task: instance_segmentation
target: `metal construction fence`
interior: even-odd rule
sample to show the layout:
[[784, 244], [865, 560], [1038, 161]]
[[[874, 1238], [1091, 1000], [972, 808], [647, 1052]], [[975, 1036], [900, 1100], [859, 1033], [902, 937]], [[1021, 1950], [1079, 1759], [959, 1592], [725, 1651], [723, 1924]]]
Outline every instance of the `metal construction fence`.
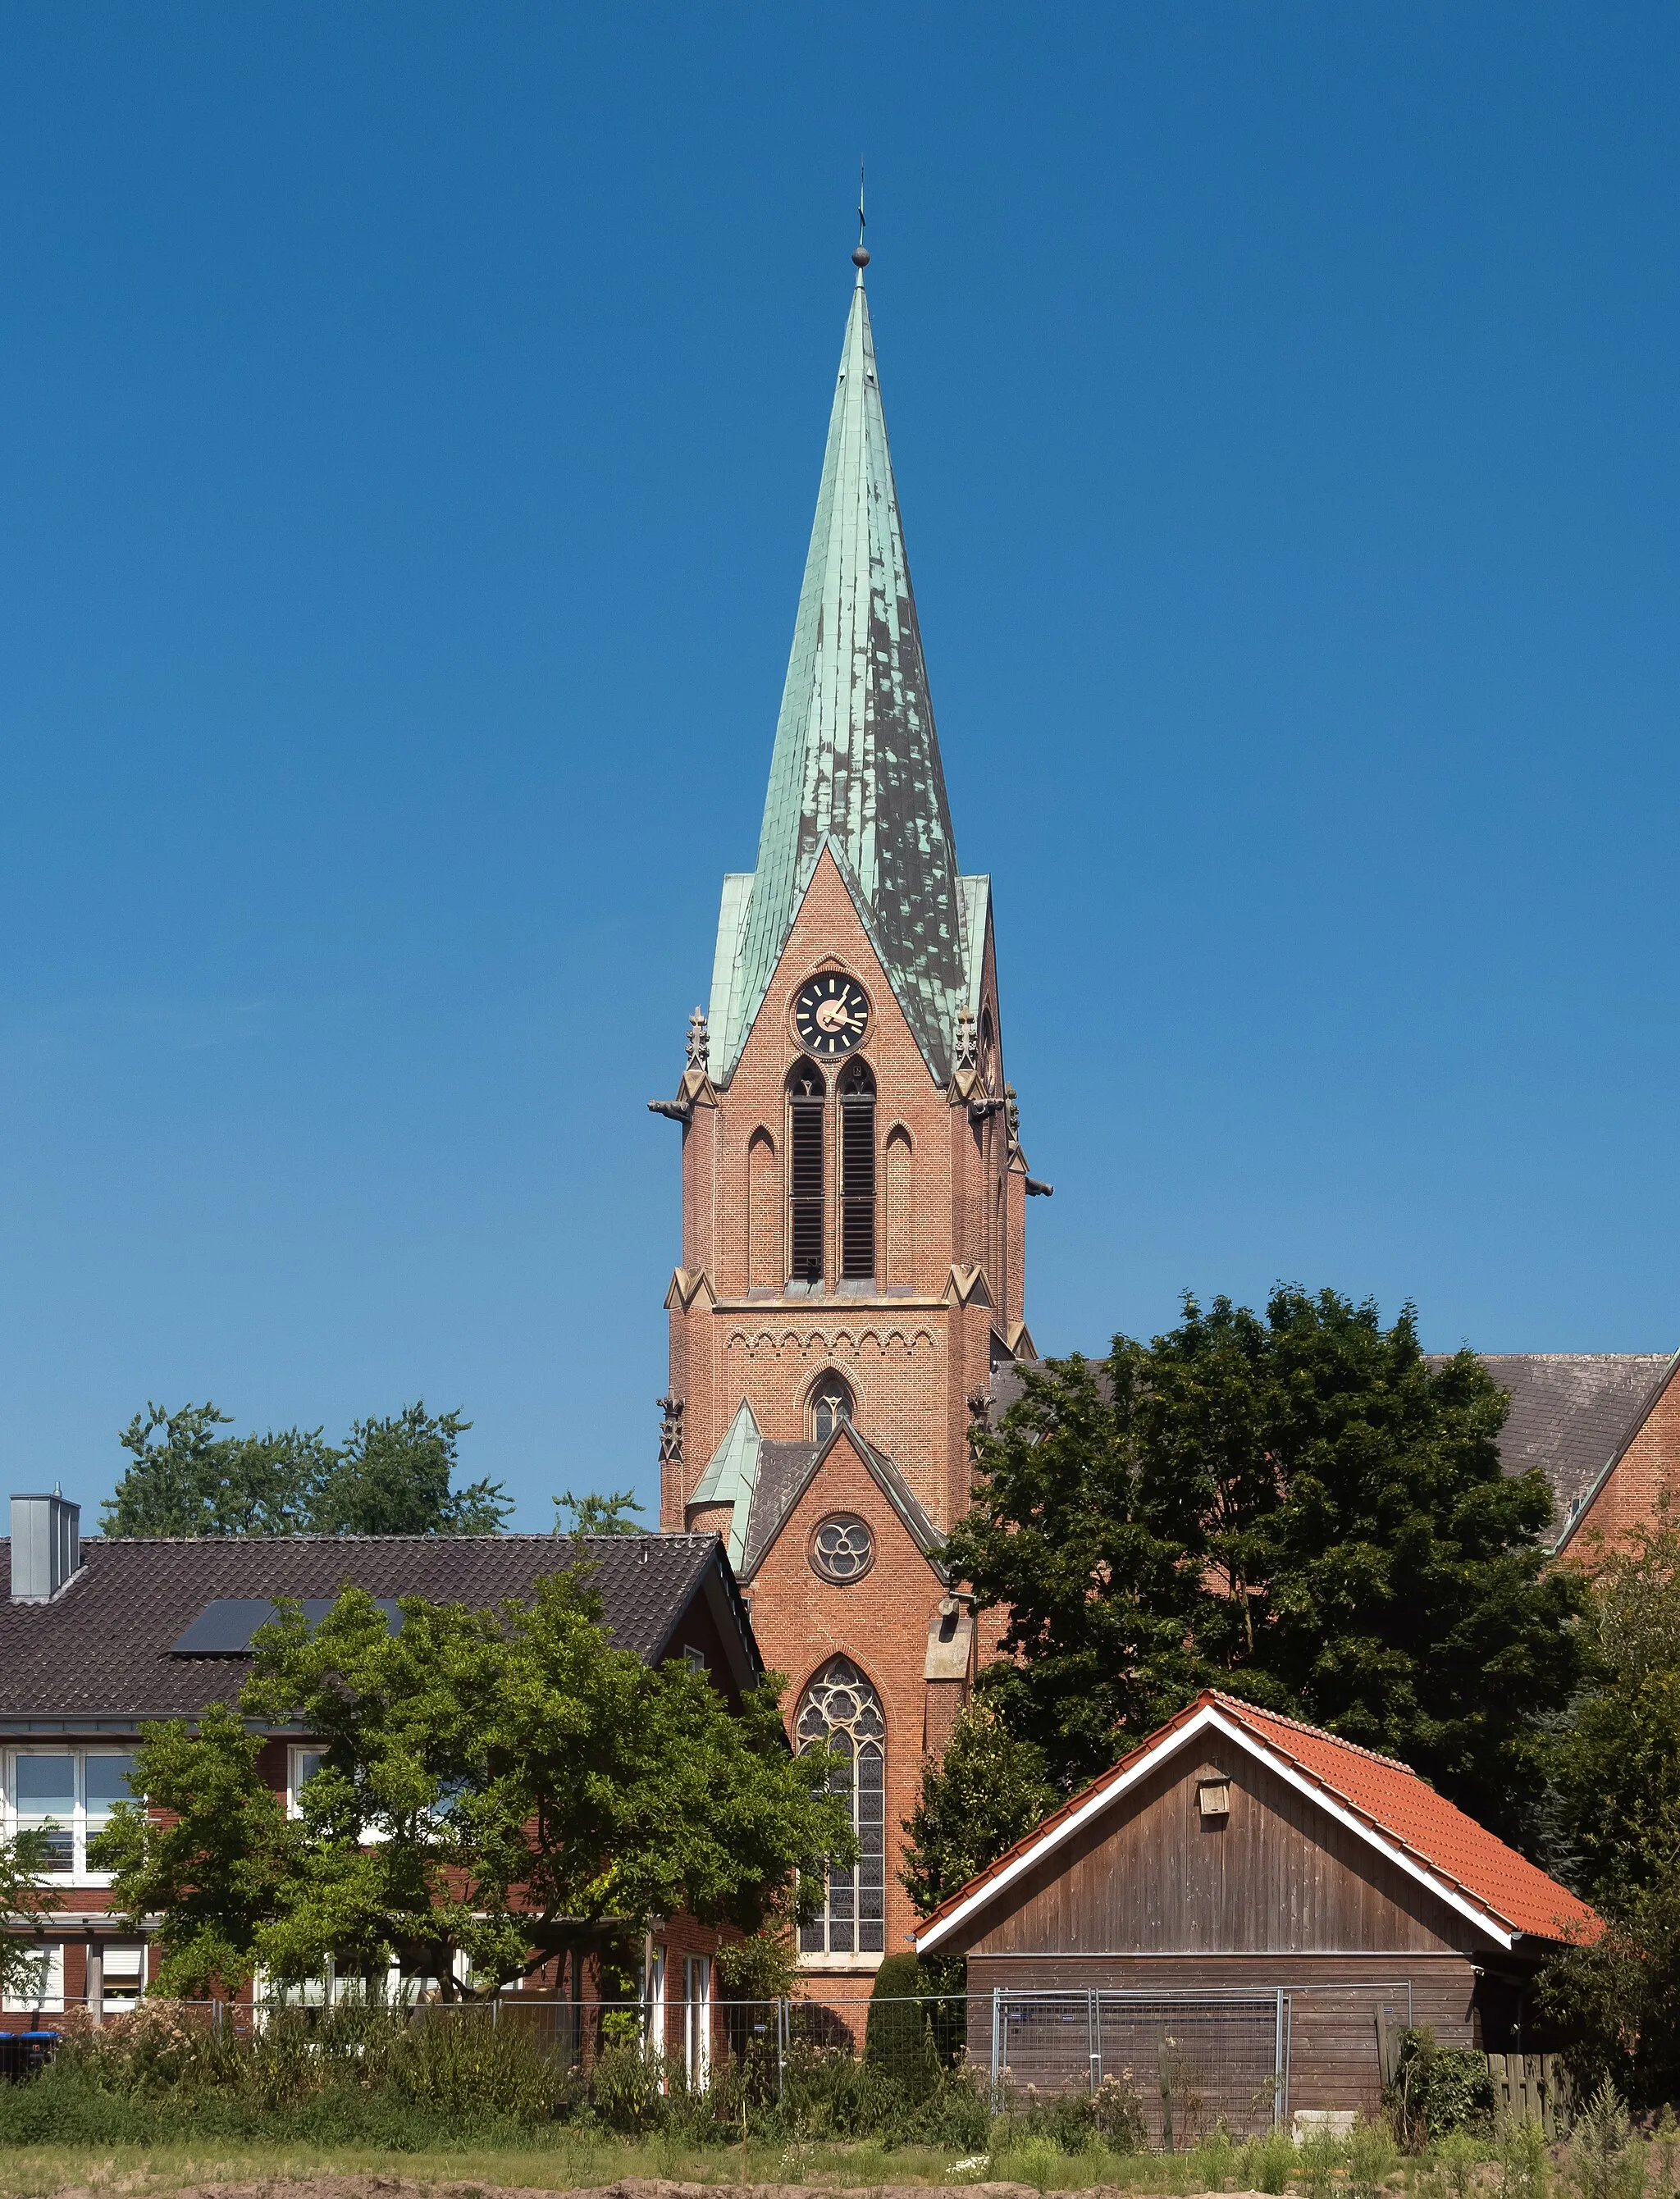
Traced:
[[[263, 2003], [48, 2002], [6, 2010], [0, 2031], [20, 2034], [0, 2075], [26, 2074], [42, 2059], [24, 2039], [54, 2047], [62, 2037], [128, 2021], [160, 2021], [219, 2044], [255, 2051], [271, 2026], [316, 2033], [323, 2050], [353, 2048], [360, 2024], [472, 2026], [517, 2033], [543, 2055], [591, 2083], [610, 2055], [621, 2074], [627, 2054], [657, 2065], [657, 2089], [706, 2096], [722, 2085], [757, 2103], [786, 2100], [793, 2109], [850, 2063], [868, 2065], [859, 2078], [890, 2079], [912, 2103], [949, 2084], [1005, 2112], [1072, 2093], [1092, 2097], [1095, 2126], [1162, 2151], [1185, 2149], [1220, 2125], [1239, 2139], [1289, 2126], [1296, 2106], [1379, 2111], [1402, 2033], [1413, 2023], [1412, 1991], [1403, 1979], [1188, 1992], [1125, 1988], [1021, 1988], [897, 1998], [824, 1992], [752, 2002], [714, 1997], [709, 1965], [692, 1962], [675, 1992], [617, 2002], [551, 1998], [515, 1990], [475, 1999], [410, 1998], [332, 1988], [321, 1996]], [[1566, 2089], [1551, 2056], [1487, 2056], [1501, 2110], [1559, 2126], [1567, 2112]]]
[[1100, 2096], [1106, 2085], [1117, 2111], [1136, 2117], [1150, 2145], [1173, 2151], [1222, 2122], [1236, 2138], [1260, 2133], [1280, 2124], [1285, 2113], [1291, 1998], [1281, 1988], [1268, 1992], [1207, 1992], [1199, 1995], [1123, 1990], [996, 1991], [992, 1997], [989, 2074], [994, 2097], [1086, 2089]]

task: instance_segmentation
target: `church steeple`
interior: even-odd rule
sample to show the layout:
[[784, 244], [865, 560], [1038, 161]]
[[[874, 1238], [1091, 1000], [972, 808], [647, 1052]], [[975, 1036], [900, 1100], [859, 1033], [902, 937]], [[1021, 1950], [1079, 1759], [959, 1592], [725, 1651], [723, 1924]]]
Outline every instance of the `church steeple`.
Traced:
[[727, 882], [715, 970], [711, 1024], [719, 1073], [726, 1079], [755, 1018], [823, 845], [831, 848], [936, 1081], [948, 1077], [955, 1017], [971, 995], [971, 965], [981, 942], [966, 938], [967, 896], [958, 877], [955, 849], [886, 433], [860, 251], [775, 740], [755, 872]]

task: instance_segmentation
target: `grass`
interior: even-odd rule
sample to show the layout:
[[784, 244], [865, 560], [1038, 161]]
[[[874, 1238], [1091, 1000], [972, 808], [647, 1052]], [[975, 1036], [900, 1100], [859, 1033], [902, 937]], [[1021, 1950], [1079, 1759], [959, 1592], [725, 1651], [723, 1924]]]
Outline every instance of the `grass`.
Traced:
[[604, 2186], [633, 2178], [663, 2178], [726, 2189], [755, 2184], [801, 2184], [819, 2190], [986, 2181], [1014, 2182], [1047, 2191], [1080, 2191], [1103, 2186], [1142, 2195], [1189, 2195], [1240, 2180], [1241, 2155], [1227, 2155], [1222, 2173], [1198, 2150], [1167, 2156], [1062, 2152], [1044, 2140], [1030, 2138], [954, 2178], [949, 2150], [871, 2143], [700, 2145], [664, 2135], [634, 2140], [556, 2125], [520, 2146], [401, 2153], [367, 2145], [194, 2144], [100, 2147], [56, 2145], [0, 2147], [0, 2193], [6, 2199], [40, 2199], [70, 2189], [127, 2199], [127, 2195], [164, 2194], [190, 2185], [365, 2176], [429, 2184], [553, 2190]]

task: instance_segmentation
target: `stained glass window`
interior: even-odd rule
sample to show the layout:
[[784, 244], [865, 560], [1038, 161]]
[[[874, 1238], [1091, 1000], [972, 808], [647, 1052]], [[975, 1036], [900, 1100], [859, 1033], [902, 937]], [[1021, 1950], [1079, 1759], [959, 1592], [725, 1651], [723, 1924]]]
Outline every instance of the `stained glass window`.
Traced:
[[845, 1800], [850, 1811], [861, 1852], [853, 1869], [830, 1874], [820, 1910], [800, 1926], [802, 1954], [884, 1952], [885, 1884], [884, 1723], [877, 1692], [848, 1659], [837, 1657], [820, 1671], [806, 1692], [796, 1724], [796, 1740], [801, 1751], [828, 1741], [836, 1754], [830, 1790]]

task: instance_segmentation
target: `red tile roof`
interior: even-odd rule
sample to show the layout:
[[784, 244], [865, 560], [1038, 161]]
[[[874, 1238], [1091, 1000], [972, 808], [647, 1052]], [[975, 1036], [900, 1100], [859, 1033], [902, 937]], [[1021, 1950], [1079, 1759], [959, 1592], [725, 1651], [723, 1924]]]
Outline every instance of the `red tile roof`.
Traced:
[[1290, 1767], [1341, 1806], [1509, 1933], [1552, 1939], [1597, 1935], [1601, 1922], [1589, 1906], [1441, 1795], [1407, 1766], [1324, 1731], [1209, 1689], [1094, 1784], [1065, 1802], [1015, 1846], [936, 1909], [916, 1930], [916, 1940], [1028, 1856], [1068, 1820], [1123, 1781], [1129, 1784], [1148, 1757], [1166, 1747], [1201, 1712], [1215, 1709], [1269, 1754], [1285, 1759]]

